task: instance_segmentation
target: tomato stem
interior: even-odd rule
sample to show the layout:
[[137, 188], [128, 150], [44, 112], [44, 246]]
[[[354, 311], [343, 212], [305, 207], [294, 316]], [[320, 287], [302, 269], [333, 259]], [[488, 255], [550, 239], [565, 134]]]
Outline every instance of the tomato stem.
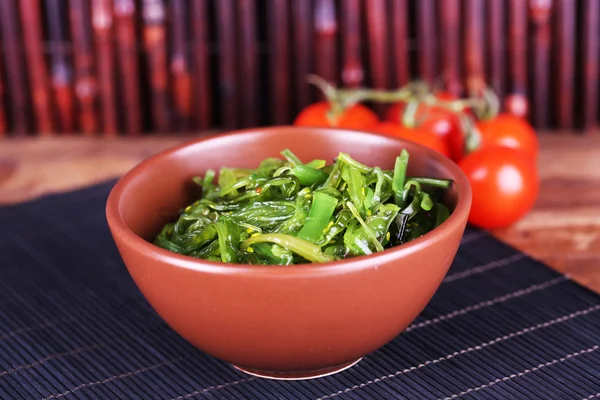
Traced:
[[339, 118], [344, 111], [345, 108], [341, 101], [339, 91], [336, 87], [323, 78], [317, 75], [312, 74], [307, 77], [307, 82], [314, 85], [321, 90], [330, 106], [330, 110], [327, 114], [327, 119], [332, 126], [336, 126]]
[[465, 150], [467, 154], [476, 151], [480, 147], [482, 138], [480, 132], [476, 126], [473, 119], [465, 113], [459, 113], [458, 117], [461, 130], [465, 138]]
[[417, 100], [413, 100], [408, 102], [407, 102], [401, 117], [401, 121], [400, 121], [402, 125], [407, 127], [414, 128], [417, 124], [417, 113], [419, 109], [421, 101]]
[[500, 102], [498, 97], [491, 87], [487, 87], [482, 91], [480, 99], [479, 97], [472, 100], [478, 104], [473, 109], [478, 119], [483, 120], [487, 120], [495, 118], [499, 112], [500, 108]]

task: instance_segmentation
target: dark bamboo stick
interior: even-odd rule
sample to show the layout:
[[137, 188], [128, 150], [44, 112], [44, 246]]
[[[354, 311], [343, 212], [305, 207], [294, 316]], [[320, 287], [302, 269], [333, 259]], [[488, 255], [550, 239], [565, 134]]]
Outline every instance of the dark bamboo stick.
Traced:
[[462, 88], [460, 68], [461, 67], [460, 58], [460, 8], [460, 0], [437, 0], [440, 18], [440, 40], [441, 60], [443, 71], [442, 75], [447, 91], [457, 96], [462, 95]]
[[90, 26], [91, 20], [91, 12], [89, 0], [71, 0], [70, 5], [70, 12], [71, 32], [73, 47], [75, 71], [75, 93], [79, 114], [79, 127], [84, 134], [92, 134], [98, 131], [99, 128], [96, 110], [97, 92], [97, 84], [94, 69], [94, 61], [93, 46]]
[[293, 30], [293, 44], [295, 57], [294, 64], [295, 77], [296, 109], [301, 109], [309, 104], [311, 100], [311, 90], [310, 86], [306, 81], [307, 76], [312, 72], [314, 50], [312, 36], [312, 17], [311, 2], [307, 1], [294, 1], [292, 4], [292, 10], [294, 17], [292, 18]]
[[435, 40], [435, 28], [434, 7], [433, 0], [421, 0], [417, 2], [417, 24], [418, 64], [419, 78], [432, 82], [436, 74], [436, 64], [435, 51], [436, 47]]
[[[256, 16], [256, 0], [238, 0], [241, 30], [241, 55], [240, 72], [241, 80], [240, 97], [242, 105], [241, 109], [242, 113], [241, 118], [243, 127], [249, 127], [256, 126], [258, 122], [258, 84], [259, 80], [258, 67], [258, 54]], [[275, 27], [270, 24], [274, 31], [270, 36], [271, 41], [275, 40], [275, 48], [278, 44], [276, 35], [285, 35], [285, 32], [278, 32], [281, 27]], [[273, 69], [275, 62], [274, 57], [281, 56], [276, 53], [272, 53]], [[280, 71], [275, 70], [274, 72], [288, 74], [287, 69]], [[269, 8], [276, 5], [269, 4]], [[274, 76], [272, 72], [269, 76]], [[273, 18], [271, 15], [271, 22]]]
[[42, 135], [46, 135], [52, 133], [55, 129], [52, 113], [49, 89], [48, 70], [43, 51], [43, 44], [40, 2], [36, 1], [19, 1], [21, 21], [22, 21], [23, 33], [27, 70], [32, 93], [32, 102], [37, 131]]
[[0, 138], [5, 136], [8, 130], [7, 111], [9, 110], [5, 107], [6, 101], [6, 94], [4, 77], [3, 70], [4, 60], [3, 58], [4, 56], [1, 43], [0, 44]]
[[[379, 89], [387, 89], [391, 86], [389, 80], [388, 63], [387, 65], [389, 50], [386, 13], [386, 5], [385, 0], [372, 0], [365, 4], [367, 21], [367, 30], [369, 41], [369, 57], [370, 61], [372, 86]], [[374, 107], [377, 112], [381, 114], [384, 110], [384, 104], [375, 104]]]
[[343, 42], [343, 54], [342, 83], [348, 87], [356, 87], [363, 84], [364, 75], [364, 71], [361, 60], [361, 38], [360, 19], [361, 13], [360, 0], [346, 0], [341, 3], [342, 24], [343, 34], [342, 38]]
[[395, 82], [396, 86], [401, 86], [407, 83], [410, 79], [410, 66], [408, 44], [408, 7], [407, 0], [393, 0], [391, 9], [392, 15], [392, 25], [393, 47], [392, 51], [394, 60], [395, 78]]
[[564, 129], [573, 127], [574, 95], [574, 77], [575, 35], [575, 7], [576, 5], [574, 0], [557, 0], [557, 25], [558, 77], [557, 81], [558, 85], [555, 98], [556, 102], [558, 121], [559, 127]]
[[170, 70], [172, 79], [173, 101], [176, 120], [175, 126], [177, 131], [185, 131], [189, 129], [192, 101], [191, 68], [186, 49], [188, 21], [187, 20], [186, 0], [171, 0], [170, 5], [170, 9], [172, 18], [171, 29], [171, 51]]
[[489, 0], [487, 10], [487, 60], [488, 82], [501, 100], [504, 98], [506, 81], [505, 40], [505, 0]]
[[484, 0], [467, 0], [465, 8], [465, 46], [466, 84], [467, 91], [474, 94], [481, 93], [486, 84], [485, 80], [483, 54], [484, 50]]
[[141, 134], [140, 86], [139, 81], [137, 44], [135, 26], [135, 2], [132, 0], [114, 0], [113, 6], [115, 22], [115, 30], [120, 78], [120, 85], [123, 89], [123, 103], [125, 127], [125, 132], [129, 135], [136, 136]]
[[584, 6], [584, 21], [582, 73], [583, 79], [583, 122], [584, 128], [589, 129], [596, 125], [599, 121], [598, 117], [600, 113], [599, 104], [599, 76], [600, 72], [599, 68], [600, 58], [600, 3], [596, 0], [586, 0]]
[[270, 12], [269, 26], [271, 27], [270, 37], [271, 49], [271, 76], [273, 80], [271, 99], [271, 110], [274, 112], [272, 120], [275, 124], [285, 124], [290, 123], [290, 90], [288, 77], [289, 65], [289, 44], [287, 32], [289, 10], [287, 0], [270, 0], [268, 4], [268, 8]]
[[210, 64], [208, 44], [208, 21], [206, 0], [196, 0], [192, 2], [192, 18], [194, 66], [194, 92], [195, 104], [196, 124], [199, 129], [207, 129], [211, 123], [210, 115], [212, 110], [211, 103], [210, 68]]
[[527, 98], [527, 15], [527, 2], [520, 0], [509, 0], [509, 39], [508, 43], [509, 55], [509, 75], [511, 78], [510, 89], [511, 93], [506, 98], [505, 107], [508, 112], [521, 116], [526, 116], [529, 111], [529, 106]]
[[29, 108], [25, 70], [24, 65], [26, 65], [22, 56], [22, 42], [19, 31], [17, 3], [12, 0], [0, 0], [0, 27], [5, 61], [7, 81], [7, 89], [8, 93], [7, 97], [10, 114], [12, 121], [12, 129], [16, 134], [21, 135], [31, 130], [29, 114]]
[[533, 67], [532, 98], [532, 119], [535, 127], [542, 129], [547, 128], [548, 124], [549, 75], [550, 49], [551, 32], [550, 31], [550, 20], [552, 9], [552, 0], [530, 0], [529, 5], [529, 14], [534, 29], [532, 50], [533, 54], [532, 67]]
[[64, 133], [73, 133], [75, 130], [75, 120], [74, 107], [75, 103], [73, 89], [73, 73], [71, 63], [67, 54], [67, 45], [68, 41], [67, 30], [67, 23], [64, 12], [67, 11], [63, 8], [65, 2], [58, 0], [46, 0], [46, 11], [48, 26], [48, 38], [50, 42], [50, 79], [53, 97], [57, 113], [58, 129]]
[[98, 80], [99, 94], [100, 96], [102, 129], [105, 135], [109, 136], [116, 135], [118, 129], [117, 102], [115, 82], [116, 77], [114, 55], [113, 24], [112, 0], [92, 0], [92, 24], [94, 35]]
[[8, 129], [7, 120], [6, 110], [5, 106], [6, 102], [5, 95], [5, 85], [3, 73], [3, 59], [4, 55], [2, 51], [2, 46], [0, 46], [0, 138], [6, 135]]
[[144, 0], [142, 4], [142, 16], [144, 24], [143, 31], [144, 46], [146, 53], [150, 82], [152, 121], [155, 130], [166, 134], [170, 129], [169, 117], [168, 84], [167, 55], [166, 42], [166, 12], [163, 0]]
[[239, 126], [238, 85], [236, 70], [237, 51], [235, 25], [235, 16], [236, 10], [233, 0], [221, 0], [216, 3], [218, 24], [217, 29], [219, 44], [219, 52], [220, 56], [219, 63], [219, 78], [221, 106], [221, 123], [224, 128], [229, 129], [235, 128]]
[[336, 38], [338, 30], [338, 24], [336, 14], [335, 4], [333, 0], [316, 0], [314, 12], [314, 26], [316, 38], [316, 71], [319, 76], [334, 84], [338, 83], [337, 74], [337, 65]]

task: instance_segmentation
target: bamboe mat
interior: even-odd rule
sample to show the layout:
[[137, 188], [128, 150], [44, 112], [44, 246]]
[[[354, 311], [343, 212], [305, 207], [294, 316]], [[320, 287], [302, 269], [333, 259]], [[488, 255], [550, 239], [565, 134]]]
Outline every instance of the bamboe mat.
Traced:
[[406, 331], [380, 350], [364, 358], [357, 366], [333, 376], [307, 381], [282, 382], [250, 377], [195, 349], [171, 330], [151, 309], [133, 283], [121, 261], [105, 222], [104, 207], [112, 182], [23, 204], [0, 208], [0, 399], [15, 399], [397, 399], [600, 399], [600, 297], [480, 231], [468, 228], [452, 268], [430, 304]]

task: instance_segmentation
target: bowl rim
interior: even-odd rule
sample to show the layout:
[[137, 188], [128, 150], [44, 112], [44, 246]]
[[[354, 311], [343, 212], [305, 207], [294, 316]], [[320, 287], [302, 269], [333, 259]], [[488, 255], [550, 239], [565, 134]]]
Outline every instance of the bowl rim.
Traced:
[[[285, 274], [281, 270], [303, 274], [334, 274], [360, 269], [376, 267], [400, 258], [405, 254], [416, 252], [457, 229], [464, 229], [472, 201], [472, 190], [467, 177], [455, 162], [440, 153], [414, 142], [377, 133], [361, 130], [326, 127], [301, 127], [290, 125], [277, 125], [219, 132], [201, 136], [167, 148], [144, 159], [121, 176], [110, 191], [106, 204], [105, 212], [108, 224], [113, 236], [117, 236], [138, 252], [157, 260], [178, 267], [198, 271], [224, 274], [247, 273], [272, 275], [276, 269], [278, 274]], [[384, 137], [389, 140], [404, 143], [410, 142], [411, 146], [416, 147], [428, 157], [441, 164], [455, 176], [454, 183], [457, 187], [458, 201], [455, 209], [444, 223], [426, 234], [405, 244], [368, 255], [363, 255], [329, 262], [285, 265], [257, 265], [209, 261], [175, 253], [157, 246], [134, 233], [124, 221], [119, 210], [123, 192], [130, 182], [144, 170], [147, 165], [156, 163], [177, 153], [204, 142], [237, 136], [265, 133], [270, 135], [281, 134], [281, 130], [292, 131], [319, 131], [321, 135], [331, 131], [353, 135]]]

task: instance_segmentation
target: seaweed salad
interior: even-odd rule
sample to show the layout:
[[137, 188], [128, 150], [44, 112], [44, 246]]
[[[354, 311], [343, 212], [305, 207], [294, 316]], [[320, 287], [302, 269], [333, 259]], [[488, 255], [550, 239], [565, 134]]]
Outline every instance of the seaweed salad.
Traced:
[[194, 182], [201, 187], [202, 195], [199, 199], [182, 210], [177, 221], [166, 224], [154, 240], [154, 244], [170, 251], [197, 258], [228, 263], [283, 265], [332, 261], [360, 255], [367, 255], [409, 242], [423, 235], [443, 223], [450, 215], [450, 210], [439, 201], [443, 191], [451, 186], [453, 181], [428, 177], [407, 176], [409, 153], [404, 149], [396, 159], [394, 169], [388, 170], [364, 165], [345, 153], [340, 153], [331, 165], [319, 159], [304, 163], [287, 148], [281, 152], [282, 158], [265, 158], [255, 170], [221, 167], [217, 180], [215, 170], [208, 170], [203, 177], [193, 177]]

